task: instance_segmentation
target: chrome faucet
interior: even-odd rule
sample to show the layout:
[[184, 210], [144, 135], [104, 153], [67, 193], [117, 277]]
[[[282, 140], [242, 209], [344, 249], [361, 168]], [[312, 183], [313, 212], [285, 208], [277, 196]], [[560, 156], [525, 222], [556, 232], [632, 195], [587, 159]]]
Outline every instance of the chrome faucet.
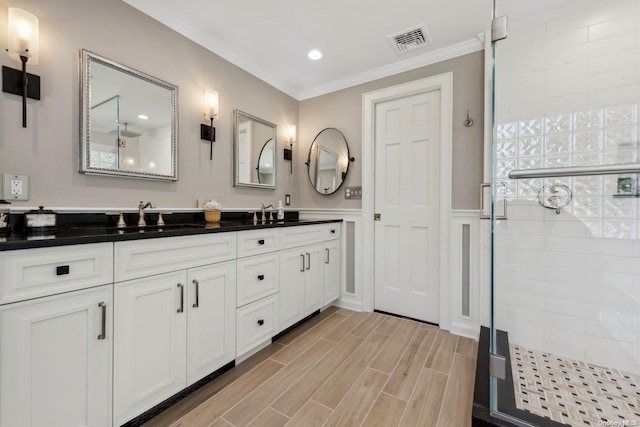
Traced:
[[[266, 207], [263, 203], [261, 206], [261, 221], [264, 222], [266, 221], [265, 214], [265, 210], [270, 208], [274, 209], [276, 207], [275, 206], [271, 204], [267, 206]], [[270, 215], [269, 220], [272, 221], [273, 221], [273, 211], [269, 211]]]
[[155, 205], [151, 202], [146, 202], [146, 204], [142, 201], [141, 200], [138, 206], [139, 212], [139, 216], [138, 227], [145, 227], [146, 223], [144, 217], [145, 214], [144, 211], [145, 208], [150, 208], [154, 209]]

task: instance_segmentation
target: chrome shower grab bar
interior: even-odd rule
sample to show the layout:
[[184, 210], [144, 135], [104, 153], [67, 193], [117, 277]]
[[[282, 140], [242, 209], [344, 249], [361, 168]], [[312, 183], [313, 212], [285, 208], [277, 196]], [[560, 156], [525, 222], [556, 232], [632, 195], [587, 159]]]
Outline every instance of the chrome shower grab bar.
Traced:
[[640, 163], [626, 163], [624, 164], [603, 165], [591, 166], [580, 166], [553, 168], [511, 170], [508, 174], [509, 179], [523, 179], [540, 178], [561, 177], [582, 176], [605, 175], [633, 173], [640, 173]]

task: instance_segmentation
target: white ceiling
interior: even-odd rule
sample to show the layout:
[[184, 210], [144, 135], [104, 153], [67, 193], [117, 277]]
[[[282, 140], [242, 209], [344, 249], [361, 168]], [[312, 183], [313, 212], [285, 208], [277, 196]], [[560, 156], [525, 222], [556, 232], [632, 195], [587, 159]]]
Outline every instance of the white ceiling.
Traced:
[[[492, 0], [330, 0], [314, 1], [292, 0], [180, 0], [122, 0], [250, 73], [297, 99], [302, 100], [483, 49], [477, 36], [490, 26]], [[432, 45], [402, 54], [395, 53], [386, 37], [425, 23]], [[558, 0], [540, 0], [536, 1], [512, 0], [515, 9], [520, 4], [528, 9], [524, 13], [558, 3]], [[310, 61], [305, 54], [312, 48], [320, 49], [325, 56], [319, 61]]]

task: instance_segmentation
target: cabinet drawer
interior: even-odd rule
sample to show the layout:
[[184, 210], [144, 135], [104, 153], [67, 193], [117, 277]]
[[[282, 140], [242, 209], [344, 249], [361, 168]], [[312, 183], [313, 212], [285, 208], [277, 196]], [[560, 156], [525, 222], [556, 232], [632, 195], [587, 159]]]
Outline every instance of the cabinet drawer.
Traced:
[[237, 346], [236, 357], [240, 356], [268, 340], [276, 334], [278, 329], [278, 299], [276, 294], [245, 306], [237, 310]]
[[0, 252], [0, 304], [8, 303], [106, 284], [113, 282], [113, 243], [97, 243], [71, 246], [41, 248]]
[[324, 240], [327, 232], [324, 225], [306, 225], [304, 226], [295, 226], [283, 228], [281, 230], [281, 249], [287, 249], [320, 242]]
[[118, 282], [173, 271], [205, 265], [213, 263], [231, 260], [236, 258], [236, 232], [228, 232], [211, 235], [201, 235], [139, 240], [115, 243], [115, 281]]
[[266, 253], [276, 251], [279, 249], [279, 234], [277, 229], [266, 229], [264, 230], [242, 231], [238, 233], [238, 258]]
[[323, 226], [325, 228], [324, 235], [325, 238], [322, 240], [329, 240], [340, 239], [341, 235], [341, 228], [342, 224], [341, 222], [337, 222], [335, 223], [327, 224]]
[[278, 253], [245, 258], [241, 259], [237, 261], [237, 306], [239, 307], [275, 293], [279, 291], [279, 270]]

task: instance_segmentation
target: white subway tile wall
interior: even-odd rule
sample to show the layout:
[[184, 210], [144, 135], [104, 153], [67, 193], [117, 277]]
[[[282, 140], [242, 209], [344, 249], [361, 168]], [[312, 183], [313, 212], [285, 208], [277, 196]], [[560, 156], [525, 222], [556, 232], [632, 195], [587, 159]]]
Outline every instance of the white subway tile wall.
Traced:
[[[508, 180], [509, 170], [638, 162], [640, 115], [640, 0], [576, 0], [520, 20], [511, 20], [508, 39], [498, 42], [496, 57], [497, 132], [495, 168], [498, 196], [508, 199], [508, 220], [497, 222], [496, 322], [498, 328], [508, 331], [512, 343], [605, 366], [640, 374], [640, 197], [617, 197], [619, 176]], [[541, 186], [560, 182], [572, 189], [572, 202], [559, 214], [538, 205], [537, 196]], [[634, 183], [639, 181], [637, 176], [629, 176]]]

